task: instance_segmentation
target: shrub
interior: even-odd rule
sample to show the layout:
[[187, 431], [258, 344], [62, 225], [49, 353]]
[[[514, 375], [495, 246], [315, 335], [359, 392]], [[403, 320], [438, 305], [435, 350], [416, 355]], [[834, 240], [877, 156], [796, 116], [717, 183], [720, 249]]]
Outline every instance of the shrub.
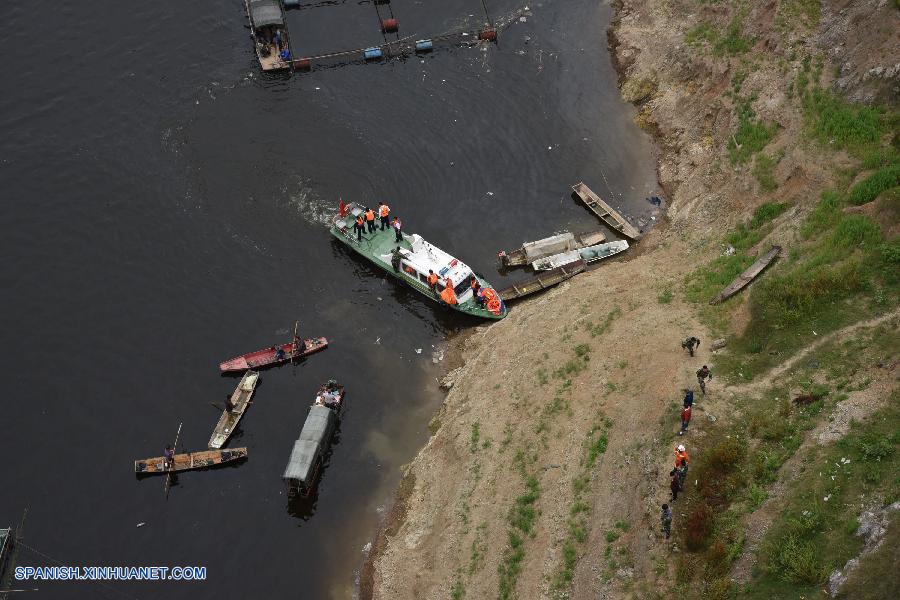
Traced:
[[687, 520], [685, 536], [685, 543], [687, 548], [692, 551], [698, 551], [704, 548], [713, 528], [713, 511], [707, 504], [700, 504], [691, 512]]
[[900, 185], [900, 164], [895, 164], [880, 169], [855, 185], [849, 192], [847, 199], [850, 204], [861, 205], [869, 202], [873, 200], [884, 191]]
[[778, 186], [773, 174], [774, 167], [776, 163], [775, 159], [765, 154], [759, 153], [756, 158], [753, 170], [753, 174], [759, 184], [762, 191], [769, 192], [775, 190]]
[[794, 533], [787, 533], [775, 541], [770, 558], [769, 569], [780, 578], [785, 581], [796, 583], [819, 584], [825, 579], [826, 571], [821, 562], [819, 549], [812, 542], [804, 540]]
[[741, 164], [746, 162], [755, 154], [765, 147], [778, 131], [778, 124], [769, 126], [751, 117], [741, 116], [738, 128], [728, 143], [729, 154], [732, 164]]
[[725, 54], [732, 55], [741, 54], [749, 50], [752, 40], [742, 36], [742, 19], [740, 15], [735, 15], [730, 22], [725, 36], [715, 40], [713, 45], [715, 55], [721, 55]]
[[788, 203], [765, 202], [756, 209], [750, 222], [750, 228], [757, 229], [781, 215], [791, 205]]
[[878, 225], [863, 215], [846, 215], [838, 221], [836, 228], [830, 238], [830, 243], [833, 248], [841, 248], [849, 250], [859, 247], [866, 249], [871, 249], [881, 242], [882, 235]]
[[702, 23], [687, 31], [685, 35], [685, 43], [693, 47], [697, 47], [702, 45], [705, 43], [711, 43], [717, 39], [717, 34], [709, 23]]
[[808, 239], [816, 234], [826, 230], [833, 226], [841, 216], [841, 207], [840, 196], [837, 192], [831, 191], [824, 191], [819, 202], [807, 218], [801, 229], [801, 234], [804, 238]]
[[865, 460], [870, 461], [879, 462], [892, 454], [895, 449], [890, 439], [886, 436], [873, 433], [861, 435], [857, 445], [858, 449], [862, 454]]
[[880, 110], [867, 106], [854, 106], [847, 103], [832, 93], [815, 88], [805, 94], [803, 104], [804, 115], [811, 133], [820, 143], [832, 145], [838, 148], [857, 149], [863, 146], [879, 141], [884, 131]]

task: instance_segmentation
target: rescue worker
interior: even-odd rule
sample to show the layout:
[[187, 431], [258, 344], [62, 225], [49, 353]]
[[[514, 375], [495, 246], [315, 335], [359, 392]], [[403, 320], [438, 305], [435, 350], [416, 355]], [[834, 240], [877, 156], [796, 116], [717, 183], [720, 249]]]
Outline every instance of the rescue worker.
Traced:
[[364, 230], [364, 222], [362, 216], [358, 215], [355, 220], [354, 226], [354, 230], [357, 234], [358, 242], [361, 242], [361, 237]]
[[681, 429], [678, 435], [683, 435], [688, 428], [689, 423], [691, 419], [692, 407], [690, 406], [685, 406], [682, 411], [681, 416]]
[[427, 282], [431, 290], [436, 297], [438, 297], [438, 293], [436, 287], [439, 280], [438, 275], [433, 272], [430, 268], [427, 277]]
[[440, 298], [448, 305], [452, 306], [457, 304], [457, 300], [452, 281], [450, 278], [446, 278], [445, 283], [444, 281], [445, 288], [440, 294]]
[[673, 469], [670, 474], [671, 476], [670, 486], [671, 494], [671, 502], [676, 502], [678, 494], [681, 488], [676, 470]]
[[707, 379], [712, 380], [712, 375], [710, 369], [704, 364], [696, 373], [697, 378], [703, 395], [705, 395], [705, 382]]
[[395, 241], [399, 243], [403, 241], [402, 230], [402, 223], [399, 218], [395, 217], [393, 220], [392, 225], [395, 231]]
[[676, 473], [678, 477], [679, 481], [680, 489], [683, 490], [686, 477], [688, 470], [688, 465], [686, 460], [682, 459], [679, 466], [676, 469]]
[[694, 348], [699, 347], [700, 341], [697, 337], [692, 336], [682, 341], [681, 345], [683, 349], [687, 349], [691, 357], [695, 356], [694, 355]]
[[393, 268], [395, 272], [399, 272], [403, 255], [400, 247], [398, 246], [391, 252], [391, 263]]
[[390, 210], [389, 206], [383, 203], [384, 202], [379, 202], [379, 207], [378, 212], [380, 219], [381, 224], [380, 229], [382, 231], [389, 227], [389, 218]]
[[666, 539], [670, 539], [671, 530], [672, 516], [672, 512], [668, 505], [669, 504], [662, 504], [661, 518], [662, 524], [662, 529], [665, 534]]
[[473, 295], [473, 299], [479, 304], [483, 306], [484, 302], [484, 299], [481, 291], [481, 287], [476, 277], [472, 275], [470, 285]]
[[683, 407], [692, 407], [694, 399], [693, 391], [689, 389], [684, 389], [685, 396], [683, 402]]
[[164, 468], [167, 470], [171, 469], [174, 465], [174, 450], [171, 446], [167, 445], [164, 452]]
[[689, 465], [689, 456], [686, 450], [684, 445], [679, 445], [675, 451], [675, 460], [674, 465], [676, 468], [680, 466], [682, 461]]
[[367, 207], [365, 214], [365, 218], [367, 226], [368, 233], [372, 233], [376, 231], [375, 222], [375, 212]]

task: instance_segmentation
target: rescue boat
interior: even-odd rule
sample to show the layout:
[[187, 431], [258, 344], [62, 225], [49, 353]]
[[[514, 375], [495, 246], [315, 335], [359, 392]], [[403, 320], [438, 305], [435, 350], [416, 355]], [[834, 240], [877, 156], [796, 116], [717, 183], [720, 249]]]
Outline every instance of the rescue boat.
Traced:
[[[330, 232], [337, 239], [388, 273], [429, 298], [462, 313], [489, 319], [500, 319], [506, 316], [507, 309], [501, 297], [487, 281], [473, 272], [471, 268], [461, 261], [426, 241], [418, 234], [403, 233], [403, 242], [396, 242], [393, 227], [382, 231], [379, 226], [374, 233], [364, 232], [359, 241], [353, 227], [356, 217], [364, 214], [366, 208], [354, 202], [345, 206], [343, 211], [333, 217]], [[429, 270], [433, 271], [439, 279], [434, 293], [428, 283]], [[482, 290], [482, 303], [477, 297], [471, 286], [471, 281], [474, 276]], [[392, 262], [395, 250], [400, 247], [400, 260], [396, 270]], [[452, 287], [446, 285], [449, 278]]]

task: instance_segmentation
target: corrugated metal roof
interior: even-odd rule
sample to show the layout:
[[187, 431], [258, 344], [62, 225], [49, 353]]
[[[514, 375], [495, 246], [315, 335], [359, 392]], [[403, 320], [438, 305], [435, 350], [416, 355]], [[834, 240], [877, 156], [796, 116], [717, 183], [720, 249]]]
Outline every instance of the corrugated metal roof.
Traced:
[[255, 27], [258, 28], [268, 25], [283, 25], [281, 9], [278, 0], [249, 0], [251, 18]]

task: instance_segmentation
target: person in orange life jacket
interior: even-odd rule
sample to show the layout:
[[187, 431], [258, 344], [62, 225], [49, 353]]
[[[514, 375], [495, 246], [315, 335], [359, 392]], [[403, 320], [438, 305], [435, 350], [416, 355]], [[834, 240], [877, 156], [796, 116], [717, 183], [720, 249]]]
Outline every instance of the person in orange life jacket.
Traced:
[[452, 306], [457, 304], [457, 299], [454, 291], [453, 284], [450, 278], [447, 278], [444, 283], [445, 287], [440, 296], [443, 301], [447, 304]]
[[356, 217], [354, 225], [354, 231], [356, 232], [358, 241], [361, 242], [362, 234], [364, 230], [364, 222], [361, 215]]
[[366, 209], [365, 216], [366, 223], [367, 225], [368, 233], [372, 233], [376, 230], [375, 223], [375, 215], [374, 211], [367, 207]]
[[390, 210], [389, 206], [379, 201], [378, 215], [379, 214], [381, 224], [380, 229], [382, 231], [389, 227], [389, 216]]
[[476, 277], [472, 275], [470, 284], [473, 295], [473, 300], [483, 307], [484, 304], [484, 299], [481, 287]]
[[429, 273], [427, 278], [427, 282], [431, 290], [435, 296], [439, 296], [437, 291], [436, 286], [440, 278], [432, 271], [434, 270], [429, 269]]
[[691, 419], [692, 407], [690, 406], [685, 406], [682, 411], [681, 416], [681, 430], [679, 431], [679, 435], [683, 435], [688, 428], [689, 423]]
[[689, 464], [689, 456], [686, 450], [684, 445], [679, 445], [675, 451], [675, 461], [674, 465], [676, 468], [680, 466], [682, 460], [687, 464]]
[[403, 241], [402, 230], [402, 223], [399, 218], [395, 217], [393, 220], [392, 225], [395, 231], [395, 241], [399, 243]]

